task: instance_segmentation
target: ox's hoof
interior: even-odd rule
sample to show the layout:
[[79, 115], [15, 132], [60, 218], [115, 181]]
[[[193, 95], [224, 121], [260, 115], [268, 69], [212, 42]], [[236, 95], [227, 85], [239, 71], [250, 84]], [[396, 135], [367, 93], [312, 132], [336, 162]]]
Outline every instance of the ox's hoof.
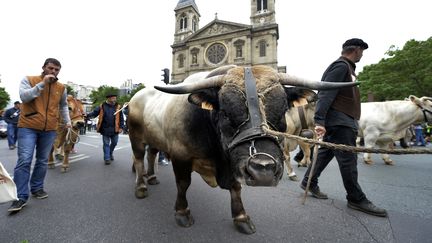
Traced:
[[293, 172], [294, 173], [288, 174], [289, 179], [292, 181], [298, 181], [298, 179], [297, 175]]
[[256, 232], [256, 228], [249, 216], [246, 216], [246, 218], [238, 219], [234, 219], [234, 224], [237, 230], [242, 233], [245, 234], [252, 234]]
[[54, 169], [55, 168], [55, 164], [48, 164], [48, 168], [50, 169]]
[[160, 184], [160, 182], [155, 175], [151, 175], [153, 176], [149, 176], [147, 180], [147, 183], [150, 185], [155, 185]]
[[175, 214], [175, 219], [177, 224], [182, 227], [189, 227], [193, 225], [194, 224], [194, 220], [192, 215], [191, 214], [189, 209], [188, 209], [184, 212], [177, 211]]
[[67, 167], [62, 167], [61, 169], [61, 173], [65, 173], [70, 169]]
[[298, 163], [298, 167], [307, 167], [307, 164], [303, 163]]
[[365, 165], [366, 164], [371, 165], [374, 163], [372, 160], [364, 160]]
[[386, 160], [388, 161], [384, 161], [386, 165], [394, 165], [394, 162], [391, 160]]
[[141, 188], [136, 188], [135, 193], [136, 198], [142, 199], [143, 198], [147, 197], [148, 195], [148, 191], [146, 187], [139, 187]]

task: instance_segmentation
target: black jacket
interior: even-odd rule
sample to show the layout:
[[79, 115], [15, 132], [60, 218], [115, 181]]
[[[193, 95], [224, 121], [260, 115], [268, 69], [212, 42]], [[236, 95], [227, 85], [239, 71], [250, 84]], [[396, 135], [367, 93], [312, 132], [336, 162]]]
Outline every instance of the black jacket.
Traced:
[[[346, 126], [358, 130], [358, 122], [352, 117], [340, 111], [336, 110], [331, 107], [336, 97], [339, 93], [339, 89], [332, 90], [318, 91], [318, 99], [314, 117], [315, 123], [325, 127], [332, 126]], [[345, 58], [344, 57], [345, 61], [339, 59], [334, 62], [327, 68], [322, 77], [322, 81], [333, 82], [351, 82], [351, 73], [346, 61], [351, 65], [351, 69], [354, 71], [356, 67], [354, 63]]]

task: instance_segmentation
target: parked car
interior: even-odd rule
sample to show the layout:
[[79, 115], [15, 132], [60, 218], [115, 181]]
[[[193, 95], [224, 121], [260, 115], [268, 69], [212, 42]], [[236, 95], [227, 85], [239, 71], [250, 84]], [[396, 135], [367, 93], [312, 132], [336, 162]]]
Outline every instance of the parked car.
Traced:
[[4, 120], [0, 120], [0, 138], [6, 138], [7, 136], [7, 124]]

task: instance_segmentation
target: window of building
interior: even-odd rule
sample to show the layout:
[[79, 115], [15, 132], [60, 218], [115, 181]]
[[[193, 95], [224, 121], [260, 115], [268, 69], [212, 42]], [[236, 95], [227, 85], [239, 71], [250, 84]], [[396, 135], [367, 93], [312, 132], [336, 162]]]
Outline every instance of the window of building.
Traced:
[[183, 68], [184, 66], [184, 55], [182, 54], [180, 54], [177, 59], [178, 61], [178, 66], [179, 68]]
[[197, 19], [194, 17], [192, 20], [192, 31], [195, 32], [196, 32], [197, 28], [198, 28]]
[[257, 0], [257, 12], [263, 12], [267, 11], [267, 0]]
[[183, 14], [180, 18], [180, 31], [183, 31], [187, 29], [187, 18], [185, 14]]
[[226, 54], [226, 49], [224, 45], [219, 43], [218, 43], [211, 45], [207, 50], [207, 59], [213, 64], [217, 64], [219, 63], [225, 58]]
[[243, 47], [241, 45], [237, 45], [236, 48], [236, 58], [241, 58], [242, 57], [242, 53]]
[[193, 48], [190, 53], [191, 53], [191, 59], [192, 57], [191, 64], [191, 65], [196, 66], [198, 63], [198, 58], [199, 48]]
[[263, 40], [259, 42], [259, 56], [262, 57], [266, 56], [266, 47], [267, 45], [265, 41]]
[[237, 39], [239, 40], [234, 41], [234, 44], [233, 42], [235, 48], [236, 54], [235, 52], [235, 57], [236, 61], [243, 60], [243, 50], [245, 43], [245, 41], [241, 39]]

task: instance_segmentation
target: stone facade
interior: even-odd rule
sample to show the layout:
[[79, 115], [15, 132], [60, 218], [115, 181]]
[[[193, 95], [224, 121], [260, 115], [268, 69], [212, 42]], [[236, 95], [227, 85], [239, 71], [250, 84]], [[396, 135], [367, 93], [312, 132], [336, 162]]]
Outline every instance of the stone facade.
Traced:
[[278, 26], [275, 20], [275, 0], [251, 0], [251, 23], [250, 25], [220, 20], [215, 15], [215, 19], [202, 28], [199, 28], [199, 21], [200, 15], [196, 3], [192, 0], [180, 0], [175, 8], [176, 24], [174, 38], [174, 42], [172, 46], [173, 53], [172, 60], [171, 83], [176, 83], [181, 82], [188, 76], [197, 72], [210, 70], [217, 67], [225, 65], [234, 64], [241, 66], [262, 65], [267, 65], [279, 70], [284, 70], [284, 67], [278, 67], [277, 56]]

